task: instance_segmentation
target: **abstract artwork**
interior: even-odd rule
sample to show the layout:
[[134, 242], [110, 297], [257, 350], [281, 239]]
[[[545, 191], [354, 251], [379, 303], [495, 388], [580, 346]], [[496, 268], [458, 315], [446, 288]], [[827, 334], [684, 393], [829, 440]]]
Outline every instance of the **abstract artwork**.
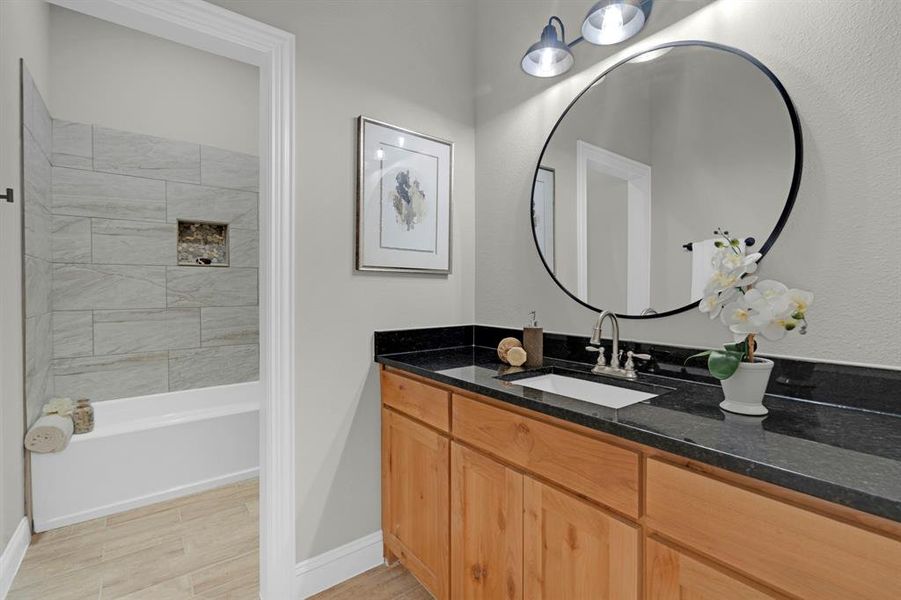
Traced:
[[357, 239], [356, 266], [358, 270], [398, 271], [430, 273], [450, 273], [450, 214], [453, 144], [445, 141], [366, 118], [359, 117], [359, 180], [357, 204]]

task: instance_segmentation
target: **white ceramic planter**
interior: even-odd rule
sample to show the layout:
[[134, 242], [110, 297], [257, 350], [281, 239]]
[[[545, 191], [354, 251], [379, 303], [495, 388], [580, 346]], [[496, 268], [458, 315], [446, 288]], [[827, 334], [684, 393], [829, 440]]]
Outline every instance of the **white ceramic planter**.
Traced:
[[721, 381], [725, 399], [719, 406], [724, 410], [737, 414], [759, 416], [765, 415], [769, 412], [762, 402], [774, 364], [770, 359], [756, 358], [754, 363], [740, 363], [738, 370], [729, 378]]

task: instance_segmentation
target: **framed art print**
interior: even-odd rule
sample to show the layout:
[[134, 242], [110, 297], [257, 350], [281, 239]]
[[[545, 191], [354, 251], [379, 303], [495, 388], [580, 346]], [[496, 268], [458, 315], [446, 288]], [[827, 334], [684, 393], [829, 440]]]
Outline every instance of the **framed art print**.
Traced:
[[356, 269], [370, 271], [394, 271], [448, 274], [451, 267], [451, 204], [453, 169], [453, 143], [360, 116], [358, 133], [358, 169]]

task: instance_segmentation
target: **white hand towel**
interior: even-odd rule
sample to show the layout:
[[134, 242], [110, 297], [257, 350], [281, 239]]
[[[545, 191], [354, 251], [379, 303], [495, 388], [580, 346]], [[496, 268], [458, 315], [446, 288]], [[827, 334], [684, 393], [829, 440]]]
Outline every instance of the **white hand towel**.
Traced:
[[714, 271], [712, 265], [712, 258], [717, 249], [714, 244], [718, 240], [714, 239], [705, 240], [692, 242], [691, 296], [689, 301], [694, 302], [701, 300], [704, 295], [704, 289], [712, 276]]
[[71, 417], [53, 414], [40, 417], [29, 430], [26, 435], [24, 444], [26, 449], [38, 453], [55, 453], [60, 452], [66, 448], [73, 433], [74, 425]]

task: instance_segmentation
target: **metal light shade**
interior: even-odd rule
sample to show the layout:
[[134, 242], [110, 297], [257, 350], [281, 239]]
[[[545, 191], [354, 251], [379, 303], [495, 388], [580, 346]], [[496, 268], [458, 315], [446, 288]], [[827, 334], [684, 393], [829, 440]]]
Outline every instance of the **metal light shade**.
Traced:
[[632, 37], [641, 31], [649, 15], [651, 2], [647, 0], [601, 0], [591, 8], [583, 22], [581, 31], [584, 39], [589, 42], [596, 45], [610, 45], [619, 43]]
[[563, 40], [558, 39], [556, 29], [552, 24], [547, 24], [542, 32], [540, 41], [532, 45], [523, 56], [521, 67], [527, 74], [538, 77], [553, 77], [567, 72], [573, 66], [574, 58], [569, 48]]

